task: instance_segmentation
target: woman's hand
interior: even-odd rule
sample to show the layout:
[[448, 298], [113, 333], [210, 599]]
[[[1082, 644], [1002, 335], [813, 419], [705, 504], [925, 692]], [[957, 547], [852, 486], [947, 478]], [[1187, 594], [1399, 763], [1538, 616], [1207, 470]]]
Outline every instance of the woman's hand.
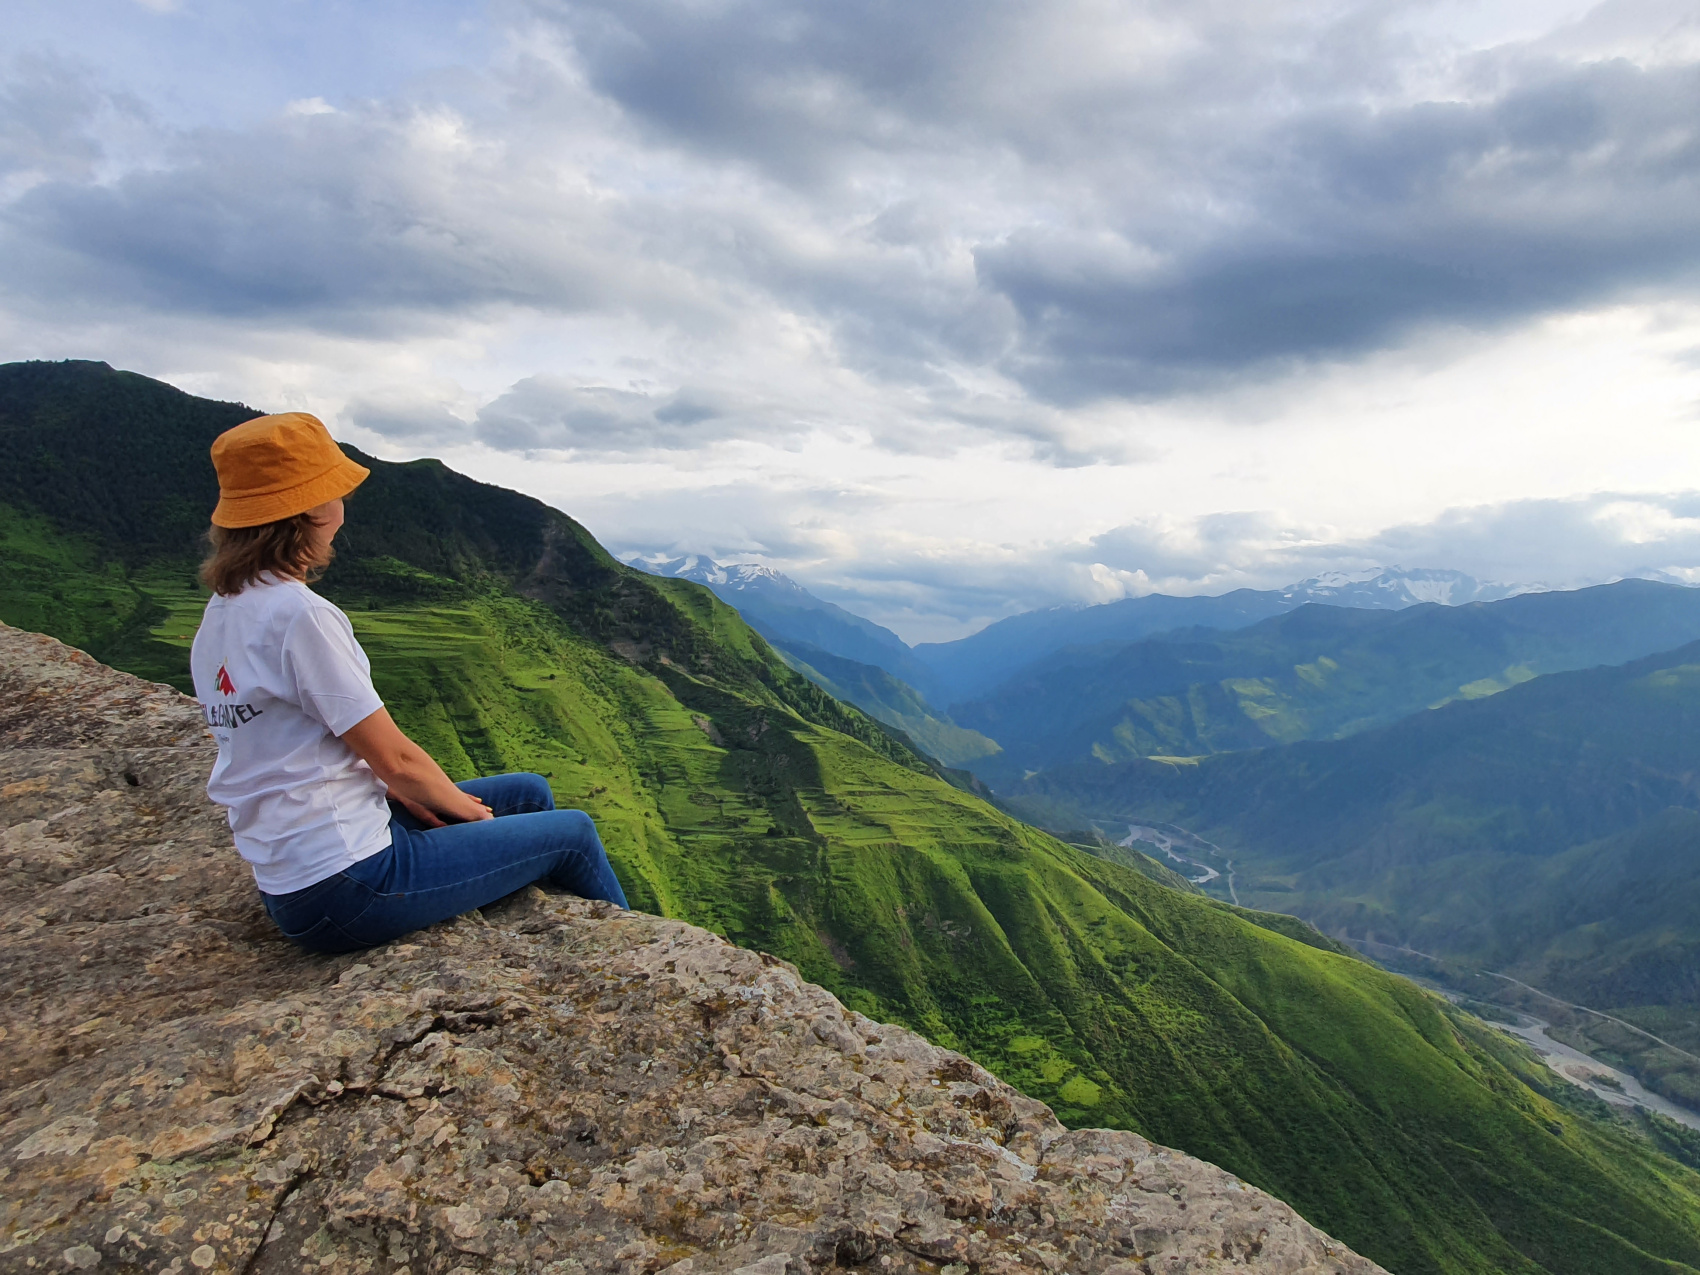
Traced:
[[412, 814], [426, 828], [442, 827], [450, 823], [472, 822], [494, 817], [493, 812], [481, 799], [461, 792], [463, 803], [455, 810], [438, 811], [402, 796], [392, 791], [390, 795]]
[[392, 796], [427, 827], [441, 827], [448, 823], [472, 822], [492, 818], [494, 814], [482, 801], [460, 790], [426, 752], [400, 731], [386, 709], [381, 708], [345, 732], [341, 737], [387, 786]]
[[[425, 828], [434, 828], [446, 826], [446, 822], [430, 809], [393, 792], [389, 795], [405, 808]], [[473, 818], [484, 818], [493, 816], [486, 805], [484, 815], [474, 815]], [[475, 797], [471, 799], [483, 807], [483, 800]]]
[[405, 798], [393, 791], [388, 795], [395, 801], [403, 807], [425, 828], [434, 828], [446, 826], [444, 821], [428, 808]]

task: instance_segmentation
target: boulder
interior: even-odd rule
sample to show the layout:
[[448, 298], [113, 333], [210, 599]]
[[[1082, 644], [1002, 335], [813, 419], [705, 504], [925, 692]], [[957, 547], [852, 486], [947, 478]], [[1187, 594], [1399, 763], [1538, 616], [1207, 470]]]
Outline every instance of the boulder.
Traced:
[[192, 700], [105, 667], [48, 638], [0, 626], [0, 997], [0, 1269], [177, 1272], [545, 1272], [549, 1275], [803, 1275], [843, 1267], [881, 1275], [1082, 1275], [1227, 1271], [1369, 1273], [1380, 1269], [1310, 1226], [1284, 1204], [1212, 1166], [1124, 1131], [1064, 1129], [1049, 1112], [962, 1056], [850, 1011], [787, 964], [686, 924], [535, 889], [367, 953], [329, 958], [299, 953], [273, 931], [203, 784], [215, 753]]

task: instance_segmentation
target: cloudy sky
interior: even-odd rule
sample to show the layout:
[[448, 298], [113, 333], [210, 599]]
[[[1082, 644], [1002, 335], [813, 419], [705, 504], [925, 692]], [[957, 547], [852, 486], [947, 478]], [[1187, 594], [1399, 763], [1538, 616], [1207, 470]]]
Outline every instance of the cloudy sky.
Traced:
[[1211, 592], [1377, 563], [1461, 568], [1488, 579], [1564, 584], [1700, 564], [1700, 3], [1003, 0], [503, 0], [489, 4], [386, 0], [11, 0], [0, 68], [0, 358], [99, 358], [205, 394], [321, 414], [339, 436], [391, 459], [428, 455], [558, 504], [619, 552], [692, 552], [768, 563], [914, 640], [949, 638], [1017, 609], [1150, 591]]

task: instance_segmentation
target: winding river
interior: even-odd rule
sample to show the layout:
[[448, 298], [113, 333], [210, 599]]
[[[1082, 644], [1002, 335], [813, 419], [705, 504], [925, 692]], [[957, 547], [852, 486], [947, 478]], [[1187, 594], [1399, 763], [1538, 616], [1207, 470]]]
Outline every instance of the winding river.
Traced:
[[[1181, 865], [1180, 873], [1194, 884], [1202, 887], [1223, 876], [1223, 872], [1206, 863], [1179, 853], [1175, 835], [1161, 828], [1139, 824], [1129, 824], [1127, 837], [1116, 844], [1132, 850], [1136, 841], [1154, 845], [1176, 864]], [[1220, 850], [1199, 838], [1182, 830], [1181, 835], [1185, 837], [1184, 847], [1196, 853], [1214, 853], [1222, 858], [1227, 871], [1225, 883], [1233, 903], [1239, 904], [1234, 878], [1233, 862], [1222, 855]], [[1187, 869], [1195, 869], [1201, 875], [1195, 875]]]
[[[1646, 1089], [1637, 1079], [1553, 1038], [1547, 1033], [1551, 1023], [1521, 1012], [1517, 1025], [1496, 1022], [1491, 1025], [1528, 1043], [1553, 1072], [1613, 1105], [1644, 1108], [1700, 1131], [1700, 1115]], [[1182, 829], [1167, 829], [1144, 824], [1128, 824], [1128, 835], [1117, 844], [1131, 850], [1138, 841], [1157, 847], [1188, 880], [1201, 887], [1224, 876], [1222, 871], [1181, 851], [1218, 856], [1226, 866], [1225, 884], [1235, 905], [1240, 903], [1235, 890], [1233, 864], [1217, 847]], [[1397, 949], [1433, 959], [1438, 959], [1410, 949]], [[1456, 1000], [1455, 994], [1436, 987], [1442, 994]], [[1623, 1023], [1625, 1027], [1641, 1032], [1633, 1024]], [[1529, 991], [1548, 995], [1530, 986]]]
[[1521, 1039], [1530, 1045], [1551, 1070], [1609, 1103], [1622, 1106], [1640, 1106], [1700, 1131], [1700, 1116], [1648, 1090], [1633, 1077], [1552, 1038], [1547, 1034], [1548, 1022], [1520, 1013], [1517, 1026], [1497, 1022], [1492, 1025]]

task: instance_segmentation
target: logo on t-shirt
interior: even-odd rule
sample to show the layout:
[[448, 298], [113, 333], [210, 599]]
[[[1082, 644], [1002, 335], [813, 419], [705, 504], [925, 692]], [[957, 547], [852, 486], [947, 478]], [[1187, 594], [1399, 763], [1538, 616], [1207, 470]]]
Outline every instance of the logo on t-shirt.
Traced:
[[[262, 711], [249, 704], [203, 704], [203, 714], [209, 726], [217, 728], [233, 729], [260, 715]], [[237, 692], [225, 664], [221, 663], [213, 680], [216, 688], [223, 697], [231, 697]]]

